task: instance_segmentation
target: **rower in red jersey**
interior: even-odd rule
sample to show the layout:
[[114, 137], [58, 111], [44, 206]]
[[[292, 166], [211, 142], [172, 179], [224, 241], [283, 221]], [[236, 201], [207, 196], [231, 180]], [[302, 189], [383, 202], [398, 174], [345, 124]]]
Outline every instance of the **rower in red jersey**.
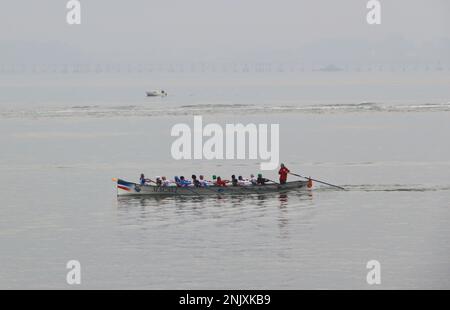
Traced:
[[224, 180], [222, 180], [220, 176], [218, 177], [217, 178], [217, 179], [215, 183], [216, 186], [221, 186], [226, 187], [226, 183], [228, 183], [228, 181]]

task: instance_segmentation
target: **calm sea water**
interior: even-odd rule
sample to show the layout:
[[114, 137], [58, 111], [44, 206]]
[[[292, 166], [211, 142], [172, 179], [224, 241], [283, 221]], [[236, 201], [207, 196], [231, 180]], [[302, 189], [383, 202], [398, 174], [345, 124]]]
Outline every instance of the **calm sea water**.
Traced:
[[[450, 96], [444, 82], [449, 82], [448, 73], [414, 80], [410, 75], [367, 75], [358, 78], [339, 73], [296, 77], [284, 75], [271, 78], [233, 76], [222, 79], [166, 77], [157, 80], [170, 93], [166, 99], [141, 97], [151, 79], [134, 83], [137, 78], [125, 80], [94, 78], [94, 85], [72, 77], [38, 82], [34, 77], [28, 79], [29, 92], [19, 92], [14, 80], [4, 81], [0, 108], [0, 197], [0, 288], [71, 288], [66, 282], [66, 263], [73, 258], [81, 262], [83, 288], [224, 289], [374, 288], [366, 283], [367, 261], [375, 259], [381, 263], [382, 288], [450, 288], [450, 143]], [[280, 158], [293, 171], [344, 186], [348, 191], [341, 191], [316, 184], [312, 190], [282, 194], [186, 198], [117, 198], [111, 177], [136, 180], [142, 171], [148, 176], [189, 174], [222, 175], [258, 173], [259, 161], [174, 161], [170, 154], [170, 128], [178, 122], [192, 124], [194, 114], [204, 115], [204, 123], [280, 123]], [[265, 173], [267, 177], [276, 178], [276, 171]]]

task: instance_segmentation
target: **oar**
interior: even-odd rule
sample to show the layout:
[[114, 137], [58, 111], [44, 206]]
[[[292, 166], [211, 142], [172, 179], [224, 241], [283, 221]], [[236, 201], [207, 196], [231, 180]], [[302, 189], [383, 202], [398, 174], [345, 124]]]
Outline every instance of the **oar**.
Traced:
[[210, 185], [208, 186], [209, 185], [200, 187], [199, 188], [210, 190], [210, 191], [215, 193], [217, 194], [221, 194], [220, 192], [215, 190], [212, 188], [210, 187], [214, 187]]
[[[206, 186], [204, 187], [200, 187], [208, 190], [211, 190], [209, 191], [213, 192], [220, 195], [221, 193], [222, 195], [221, 191], [220, 193], [218, 189], [217, 191], [210, 187], [213, 187], [211, 186]], [[238, 188], [243, 188], [248, 189], [246, 188], [244, 187], [246, 186], [242, 186]], [[220, 189], [220, 187], [218, 186], [213, 186], [215, 187]], [[257, 192], [251, 189], [248, 190], [250, 190], [254, 192]]]
[[[202, 195], [196, 191], [193, 190], [187, 186], [180, 186], [180, 188], [184, 188], [192, 192], [197, 195]], [[150, 181], [156, 184], [157, 184], [156, 182], [150, 179], [149, 179]], [[178, 192], [177, 194], [179, 194]], [[178, 187], [178, 184], [177, 185]]]
[[[198, 195], [202, 195], [196, 191], [191, 189], [191, 188], [187, 186], [185, 187], [179, 187], [181, 188], [185, 188], [190, 191]], [[222, 194], [220, 193], [219, 192], [212, 189], [207, 186], [203, 187], [198, 187], [200, 188], [204, 188], [209, 190], [217, 194]], [[194, 188], [196, 188], [195, 186]]]
[[278, 182], [268, 179], [265, 180], [269, 180], [267, 181], [280, 185]]
[[197, 195], [202, 195], [196, 191], [191, 189], [191, 188], [187, 186], [183, 186], [179, 188], [184, 188], [192, 192]]
[[345, 188], [332, 184], [326, 182], [311, 178], [307, 177], [297, 174], [293, 173], [289, 173], [289, 174], [306, 179], [315, 181], [316, 182], [324, 184], [330, 186], [338, 188], [342, 190], [345, 190]]
[[[227, 186], [223, 187], [215, 185], [210, 185], [209, 186], [199, 187], [202, 188], [209, 190], [210, 190], [210, 191], [220, 195], [224, 193], [219, 192], [219, 189], [223, 188], [227, 188]], [[218, 188], [218, 190], [214, 190], [212, 187]]]

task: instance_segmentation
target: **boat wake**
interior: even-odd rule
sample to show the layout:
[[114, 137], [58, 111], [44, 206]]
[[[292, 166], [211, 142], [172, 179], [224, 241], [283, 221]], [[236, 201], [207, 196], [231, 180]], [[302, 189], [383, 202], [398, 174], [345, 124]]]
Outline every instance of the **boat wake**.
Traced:
[[[425, 192], [446, 191], [450, 191], [450, 185], [439, 185], [429, 186], [418, 184], [365, 184], [361, 185], [343, 185], [344, 188], [349, 191], [377, 192]], [[330, 189], [334, 191], [336, 189]]]
[[83, 117], [101, 118], [136, 117], [177, 116], [201, 114], [204, 115], [233, 114], [246, 115], [279, 113], [318, 114], [351, 113], [374, 113], [379, 112], [400, 113], [423, 112], [450, 112], [450, 102], [446, 103], [402, 104], [397, 105], [369, 102], [362, 103], [306, 105], [277, 105], [273, 106], [246, 104], [194, 104], [170, 107], [166, 106], [162, 107], [143, 105], [118, 105], [114, 106], [98, 105], [89, 105], [66, 107], [54, 107], [17, 110], [19, 109], [0, 110], [0, 118], [74, 118]]

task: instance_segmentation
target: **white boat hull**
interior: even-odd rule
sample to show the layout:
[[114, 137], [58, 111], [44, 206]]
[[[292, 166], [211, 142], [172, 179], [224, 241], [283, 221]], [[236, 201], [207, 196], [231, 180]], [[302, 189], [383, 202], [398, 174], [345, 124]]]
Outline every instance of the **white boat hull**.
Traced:
[[167, 96], [167, 93], [163, 91], [147, 91], [146, 93], [147, 97], [163, 97]]

